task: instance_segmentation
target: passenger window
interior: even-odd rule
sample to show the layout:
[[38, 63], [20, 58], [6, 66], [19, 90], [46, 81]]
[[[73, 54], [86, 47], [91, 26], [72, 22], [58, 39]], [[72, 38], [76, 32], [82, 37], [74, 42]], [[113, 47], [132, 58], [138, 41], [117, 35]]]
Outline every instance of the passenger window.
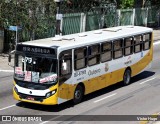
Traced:
[[132, 47], [133, 43], [133, 38], [125, 38], [124, 43], [124, 54], [125, 56], [129, 55], [133, 53], [133, 49], [132, 51], [133, 45]]
[[143, 40], [146, 41], [151, 41], [151, 33], [147, 34], [144, 34], [143, 36]]
[[75, 49], [74, 54], [74, 66], [75, 70], [78, 70], [86, 67], [87, 65], [87, 48], [86, 47], [82, 47], [82, 48]]
[[[71, 73], [71, 60], [67, 59], [62, 62], [63, 63], [64, 61], [65, 65], [62, 65], [61, 72], [62, 75], [66, 75]], [[62, 67], [65, 66], [67, 67]]]
[[105, 62], [111, 60], [112, 58], [112, 43], [110, 42], [105, 42], [107, 43], [102, 43], [101, 48], [101, 62]]
[[91, 55], [95, 55], [99, 54], [100, 50], [100, 46], [98, 45], [95, 45], [88, 47], [89, 53], [89, 55], [93, 56]]
[[147, 34], [144, 34], [143, 37], [144, 44], [143, 45], [143, 50], [147, 50], [150, 49], [151, 41], [151, 33]]
[[72, 50], [66, 50], [68, 51], [63, 51], [60, 55], [60, 75], [63, 75], [61, 76], [66, 75], [73, 73], [72, 72]]
[[114, 43], [113, 46], [114, 49], [113, 54], [113, 58], [115, 59], [119, 58], [123, 56], [123, 47], [122, 43], [123, 45], [123, 40], [121, 39], [119, 40], [117, 40], [112, 43]]
[[134, 38], [134, 52], [136, 53], [142, 51], [142, 36], [140, 35], [136, 36]]
[[115, 51], [114, 52], [114, 59], [119, 58], [123, 56], [122, 49]]
[[126, 38], [125, 41], [125, 47], [127, 47], [130, 46], [128, 47], [132, 46], [133, 38]]
[[91, 66], [99, 63], [100, 61], [100, 46], [98, 43], [97, 45], [89, 46], [88, 49], [88, 55], [89, 53], [88, 60], [88, 65]]
[[107, 43], [102, 43], [102, 52], [106, 51], [110, 51], [112, 48], [112, 43], [110, 42], [105, 42]]
[[114, 50], [117, 50], [123, 47], [122, 46], [123, 41], [121, 40], [116, 40], [118, 41], [114, 41]]

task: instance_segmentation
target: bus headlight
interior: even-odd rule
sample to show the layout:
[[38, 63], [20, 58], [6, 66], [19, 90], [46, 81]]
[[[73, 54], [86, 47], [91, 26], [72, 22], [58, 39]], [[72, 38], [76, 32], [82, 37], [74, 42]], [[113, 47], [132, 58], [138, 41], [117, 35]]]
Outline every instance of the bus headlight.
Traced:
[[18, 90], [15, 86], [14, 89], [14, 90], [18, 95]]
[[47, 93], [46, 94], [46, 98], [47, 98], [55, 94], [56, 92], [56, 90], [52, 90], [54, 91], [51, 91]]

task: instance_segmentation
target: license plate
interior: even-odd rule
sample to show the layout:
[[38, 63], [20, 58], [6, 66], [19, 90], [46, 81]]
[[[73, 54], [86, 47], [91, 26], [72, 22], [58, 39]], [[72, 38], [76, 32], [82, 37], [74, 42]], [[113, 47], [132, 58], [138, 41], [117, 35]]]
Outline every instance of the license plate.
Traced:
[[29, 100], [33, 100], [34, 102], [34, 98], [29, 96], [29, 97], [26, 98]]

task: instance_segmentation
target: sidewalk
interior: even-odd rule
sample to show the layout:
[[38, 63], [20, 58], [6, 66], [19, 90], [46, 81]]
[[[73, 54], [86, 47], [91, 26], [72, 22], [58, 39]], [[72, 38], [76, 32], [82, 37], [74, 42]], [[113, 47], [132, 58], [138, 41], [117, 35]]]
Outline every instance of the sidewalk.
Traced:
[[[13, 68], [12, 67], [8, 65], [8, 54], [1, 53], [0, 56], [0, 72], [5, 70], [9, 72], [13, 72]], [[14, 61], [13, 58], [12, 61]]]
[[160, 40], [160, 28], [156, 28], [158, 29], [154, 29], [153, 32], [154, 41]]

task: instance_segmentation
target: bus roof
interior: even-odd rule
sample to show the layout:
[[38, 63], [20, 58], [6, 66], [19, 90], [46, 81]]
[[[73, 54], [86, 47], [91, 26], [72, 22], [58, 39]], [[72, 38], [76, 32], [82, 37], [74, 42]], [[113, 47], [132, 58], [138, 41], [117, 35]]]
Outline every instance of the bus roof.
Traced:
[[152, 32], [152, 30], [151, 28], [136, 26], [118, 26], [120, 27], [115, 27], [102, 29], [91, 31], [79, 33], [67, 35], [55, 37], [43, 39], [36, 40], [30, 41], [25, 42], [21, 43], [20, 44], [44, 47], [57, 47], [63, 49], [67, 49], [77, 47], [84, 46], [101, 42], [106, 41], [108, 41], [124, 37], [127, 37], [139, 34], [147, 33], [148, 32]]

